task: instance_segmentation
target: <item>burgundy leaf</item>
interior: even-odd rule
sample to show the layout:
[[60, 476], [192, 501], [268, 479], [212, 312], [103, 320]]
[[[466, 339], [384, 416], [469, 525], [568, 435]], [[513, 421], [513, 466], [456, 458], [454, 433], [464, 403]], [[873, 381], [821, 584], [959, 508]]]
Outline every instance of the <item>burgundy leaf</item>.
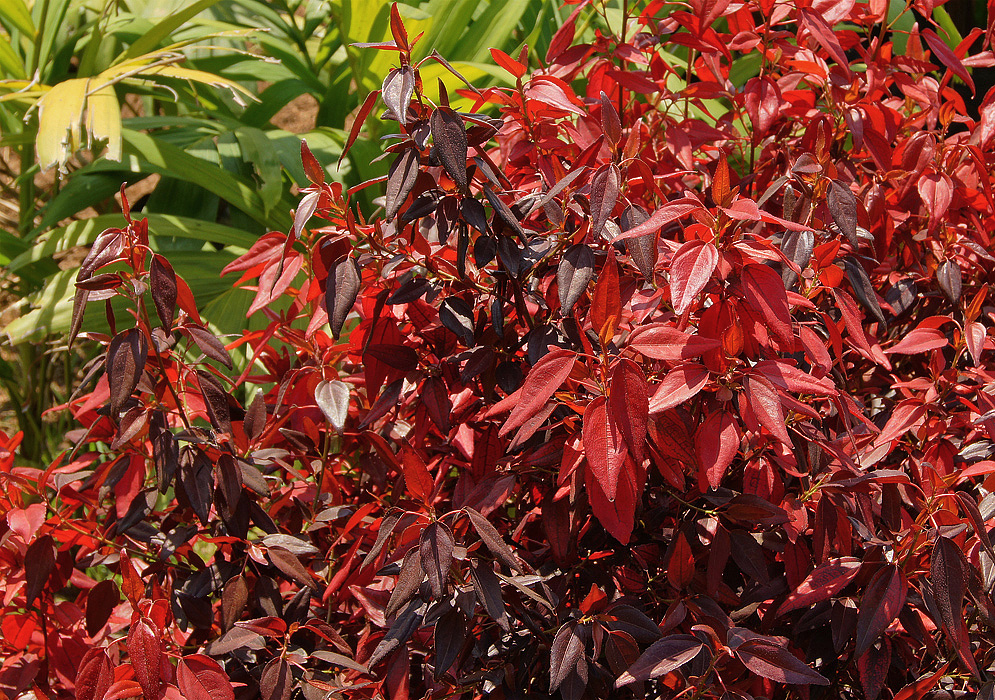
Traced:
[[414, 69], [409, 65], [404, 65], [399, 68], [395, 68], [389, 71], [382, 85], [381, 94], [385, 103], [395, 119], [402, 124], [406, 124], [408, 108], [413, 94], [415, 83]]
[[474, 319], [472, 307], [465, 301], [458, 297], [448, 297], [439, 308], [439, 319], [445, 327], [463, 340], [465, 345], [470, 346], [474, 345]]
[[544, 355], [533, 367], [527, 376], [521, 388], [509, 397], [509, 403], [514, 407], [498, 434], [502, 436], [524, 424], [528, 419], [544, 407], [546, 403], [567, 379], [575, 364], [577, 357], [576, 353], [570, 350], [557, 348]]
[[607, 399], [602, 396], [594, 399], [585, 410], [583, 420], [583, 444], [585, 454], [595, 476], [609, 501], [615, 500], [620, 474], [626, 459], [626, 448], [621, 430], [608, 408]]
[[[810, 262], [815, 240], [813, 232], [808, 230], [801, 231], [789, 231], [784, 234], [780, 247], [785, 256], [801, 269], [804, 270]], [[785, 264], [782, 269], [782, 280], [787, 288], [792, 287], [797, 280], [797, 274]]]
[[207, 409], [208, 415], [212, 423], [217, 430], [230, 434], [232, 433], [232, 426], [230, 418], [229, 395], [214, 376], [208, 372], [198, 369], [197, 375], [201, 390]]
[[420, 540], [420, 560], [422, 568], [427, 577], [435, 599], [441, 599], [446, 591], [446, 583], [453, 556], [455, 544], [451, 533], [444, 523], [437, 521], [428, 525], [422, 532]]
[[315, 401], [328, 422], [339, 435], [343, 432], [348, 415], [350, 396], [350, 387], [340, 380], [327, 381], [323, 380], [316, 385], [314, 392]]
[[750, 264], [743, 267], [742, 278], [746, 301], [759, 312], [780, 340], [788, 346], [793, 346], [794, 341], [786, 291], [782, 279], [772, 268], [757, 264]]
[[665, 675], [676, 670], [697, 656], [705, 647], [701, 640], [691, 635], [675, 634], [663, 638], [653, 643], [636, 661], [631, 667], [616, 680], [615, 689], [636, 682], [642, 682]]
[[420, 606], [418, 601], [412, 601], [394, 621], [386, 634], [374, 651], [367, 663], [368, 668], [372, 669], [383, 660], [400, 648], [412, 635], [421, 623], [422, 617], [417, 611]]
[[550, 649], [550, 691], [557, 689], [566, 678], [569, 673], [574, 670], [583, 659], [584, 651], [584, 643], [578, 634], [576, 623], [569, 623], [562, 626], [557, 633]]
[[735, 648], [735, 654], [749, 670], [758, 675], [776, 682], [803, 685], [830, 685], [829, 681], [795, 656], [785, 648], [765, 639], [751, 637]]
[[218, 338], [218, 337], [200, 325], [190, 323], [180, 327], [181, 330], [189, 335], [204, 355], [220, 363], [229, 369], [232, 369], [232, 360], [224, 345]]
[[524, 242], [526, 235], [524, 230], [514, 213], [502, 199], [485, 184], [483, 188], [485, 196], [499, 218], [516, 233], [520, 240]]
[[429, 417], [443, 435], [448, 435], [451, 429], [450, 417], [452, 412], [452, 405], [444, 379], [439, 377], [431, 376], [425, 379], [422, 386], [421, 399], [427, 410]]
[[356, 301], [360, 288], [362, 276], [356, 261], [350, 257], [346, 256], [337, 261], [329, 272], [326, 284], [326, 307], [330, 329], [334, 338], [338, 339], [346, 318]]
[[855, 655], [859, 657], [869, 650], [898, 615], [905, 603], [908, 587], [908, 583], [902, 570], [894, 564], [887, 564], [881, 567], [867, 585], [858, 608]]
[[963, 613], [964, 598], [967, 578], [970, 574], [965, 556], [958, 546], [948, 538], [940, 536], [935, 541], [930, 560], [930, 581], [936, 606], [939, 612], [943, 628], [961, 659], [977, 678], [979, 673], [976, 661], [971, 650], [966, 623]]
[[849, 186], [837, 180], [831, 180], [827, 196], [828, 207], [833, 220], [856, 251], [859, 246], [859, 240], [857, 235], [858, 217], [858, 201]]
[[962, 275], [960, 267], [954, 260], [948, 259], [939, 266], [936, 273], [938, 283], [943, 294], [951, 304], [955, 304], [959, 301], [962, 291]]
[[571, 315], [574, 306], [587, 288], [593, 275], [594, 257], [590, 248], [583, 244], [576, 244], [567, 249], [563, 255], [557, 269], [557, 281], [561, 312], [565, 316]]
[[740, 444], [739, 431], [734, 417], [728, 410], [719, 410], [711, 413], [699, 427], [695, 434], [695, 451], [697, 459], [705, 477], [703, 483], [714, 488], [718, 487], [726, 471], [738, 452]]
[[515, 557], [513, 551], [486, 517], [471, 507], [466, 506], [462, 509], [467, 513], [471, 523], [485, 545], [492, 554], [514, 572], [522, 573], [521, 566]]
[[462, 650], [467, 636], [467, 628], [465, 616], [458, 608], [450, 608], [439, 619], [436, 623], [434, 633], [435, 659], [434, 675], [436, 679], [440, 678], [450, 669]]
[[385, 201], [385, 218], [390, 221], [394, 218], [415, 185], [419, 172], [419, 151], [414, 148], [405, 148], [392, 164], [388, 173]]
[[439, 159], [448, 174], [463, 192], [467, 191], [468, 181], [466, 167], [468, 148], [467, 136], [462, 119], [449, 107], [439, 106], [433, 111], [430, 122], [436, 151]]
[[601, 117], [602, 127], [606, 137], [616, 147], [620, 141], [622, 134], [622, 129], [619, 115], [613, 103], [606, 93], [603, 90], [600, 94], [601, 104]]
[[410, 549], [404, 557], [398, 577], [385, 610], [385, 615], [389, 618], [399, 611], [416, 594], [425, 578], [425, 574], [421, 562], [420, 547]]
[[24, 593], [26, 599], [25, 605], [30, 606], [42, 591], [55, 569], [56, 559], [55, 544], [51, 535], [46, 534], [34, 540], [28, 547], [25, 553], [24, 565], [26, 582]]
[[886, 682], [892, 659], [891, 642], [885, 637], [882, 641], [880, 648], [872, 646], [857, 660], [858, 671], [866, 700], [877, 700]]
[[885, 317], [876, 296], [874, 288], [864, 268], [851, 256], [847, 256], [844, 260], [845, 269], [857, 300], [879, 323], [885, 323]]
[[88, 591], [86, 598], [86, 626], [87, 634], [94, 638], [107, 622], [113, 610], [121, 601], [117, 583], [112, 579], [106, 579], [99, 582]]
[[795, 591], [790, 594], [781, 605], [777, 612], [778, 617], [793, 610], [810, 607], [816, 603], [831, 598], [841, 591], [856, 575], [860, 568], [860, 561], [853, 557], [840, 557], [823, 563], [813, 569]]
[[106, 362], [106, 370], [108, 377], [110, 392], [110, 408], [114, 415], [119, 414], [137, 386], [148, 357], [148, 342], [143, 332], [138, 327], [121, 332], [114, 337], [109, 345]]
[[620, 429], [630, 455], [639, 463], [643, 462], [649, 412], [648, 388], [645, 376], [639, 365], [628, 359], [620, 359], [613, 368], [609, 379], [608, 408], [611, 418]]
[[234, 690], [227, 676], [221, 666], [211, 658], [200, 654], [195, 654], [183, 658], [178, 661], [176, 674], [178, 687], [186, 700], [234, 700]]
[[766, 429], [783, 444], [790, 448], [792, 444], [786, 428], [784, 413], [778, 394], [766, 380], [757, 376], [746, 376], [743, 381], [746, 400], [754, 416], [759, 422]]
[[140, 685], [146, 697], [158, 697], [157, 693], [161, 682], [160, 675], [162, 655], [161, 636], [159, 631], [155, 629], [147, 618], [141, 616], [131, 627], [127, 639], [127, 648], [131, 664], [134, 670], [136, 679]]
[[592, 219], [592, 235], [596, 238], [600, 238], [615, 206], [618, 199], [621, 177], [618, 167], [613, 164], [607, 164], [598, 169], [592, 178], [590, 199]]
[[283, 547], [267, 547], [267, 556], [273, 565], [290, 580], [311, 588], [318, 589], [309, 570], [301, 563], [298, 557]]
[[262, 700], [290, 700], [293, 687], [293, 680], [289, 663], [283, 657], [275, 657], [269, 661], [263, 669], [259, 681], [259, 690]]
[[177, 284], [175, 272], [169, 262], [162, 255], [155, 254], [152, 258], [150, 269], [150, 289], [155, 309], [164, 329], [171, 330], [175, 311], [177, 296]]
[[101, 700], [112, 684], [114, 676], [110, 659], [103, 648], [91, 648], [85, 654], [80, 662], [75, 680], [75, 696], [77, 700]]
[[[657, 238], [655, 232], [646, 235], [625, 239], [626, 247], [631, 259], [645, 279], [652, 281], [658, 256]], [[643, 207], [636, 205], [630, 205], [623, 212], [620, 218], [620, 231], [625, 232], [646, 222], [649, 218], [649, 214]]]

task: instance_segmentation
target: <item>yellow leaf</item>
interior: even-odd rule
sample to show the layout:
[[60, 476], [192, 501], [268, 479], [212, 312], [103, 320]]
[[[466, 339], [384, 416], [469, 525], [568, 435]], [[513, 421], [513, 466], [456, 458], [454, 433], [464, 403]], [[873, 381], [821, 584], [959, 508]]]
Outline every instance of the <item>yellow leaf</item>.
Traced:
[[90, 78], [77, 78], [64, 81], [56, 85], [38, 100], [39, 124], [36, 144], [38, 159], [42, 168], [46, 169], [57, 163], [62, 170], [69, 158], [79, 147], [85, 104]]
[[106, 158], [120, 162], [122, 153], [122, 144], [121, 131], [122, 127], [121, 108], [113, 87], [109, 85], [105, 85], [89, 95], [86, 110], [86, 127], [91, 148], [96, 141], [106, 140], [107, 144]]
[[238, 100], [238, 92], [249, 97], [255, 99], [251, 92], [235, 82], [211, 73], [172, 65], [159, 65], [140, 71], [142, 76], [159, 76], [187, 80], [213, 86], [226, 88], [232, 91]]

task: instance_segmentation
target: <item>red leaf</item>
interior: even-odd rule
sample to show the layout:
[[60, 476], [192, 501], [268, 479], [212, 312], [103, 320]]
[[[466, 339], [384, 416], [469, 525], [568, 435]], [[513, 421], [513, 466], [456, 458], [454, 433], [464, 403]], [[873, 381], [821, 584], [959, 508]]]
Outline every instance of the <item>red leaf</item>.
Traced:
[[798, 588], [786, 598], [777, 611], [778, 617], [790, 611], [806, 607], [830, 598], [842, 590], [858, 573], [860, 566], [860, 561], [853, 557], [844, 557], [825, 562], [813, 569]]
[[162, 653], [160, 634], [145, 617], [140, 617], [132, 626], [129, 632], [127, 640], [127, 646], [131, 664], [135, 671], [135, 676], [142, 689], [145, 696], [151, 698], [157, 697], [158, 690], [160, 685], [160, 676]]
[[951, 539], [940, 536], [935, 541], [930, 560], [930, 581], [943, 628], [962, 661], [976, 677], [981, 676], [971, 648], [963, 610], [966, 581], [969, 575], [969, 565], [962, 551]]
[[760, 424], [785, 445], [790, 448], [792, 444], [786, 428], [783, 409], [778, 395], [766, 380], [754, 375], [745, 377], [743, 382], [745, 391], [745, 396], [751, 410]]
[[221, 666], [211, 658], [200, 654], [195, 654], [180, 659], [177, 666], [177, 685], [187, 700], [234, 700], [234, 690], [227, 676]]
[[592, 327], [599, 336], [608, 341], [614, 334], [614, 330], [618, 327], [622, 310], [618, 271], [613, 252], [610, 252], [596, 282], [589, 314]]
[[584, 649], [584, 643], [578, 634], [576, 623], [567, 623], [559, 629], [550, 648], [550, 692], [558, 688], [572, 671], [583, 661]]
[[620, 688], [625, 685], [636, 682], [642, 682], [665, 675], [677, 669], [697, 656], [705, 646], [699, 639], [690, 635], [669, 635], [653, 643], [636, 661], [631, 667], [616, 680], [615, 687]]
[[803, 24], [809, 32], [817, 41], [832, 57], [842, 68], [848, 69], [849, 62], [833, 30], [817, 12], [806, 8], [798, 11]]
[[668, 203], [656, 211], [644, 222], [621, 233], [612, 239], [612, 243], [627, 239], [655, 233], [664, 226], [685, 216], [704, 209], [700, 203], [692, 199], [684, 199]]
[[36, 539], [26, 550], [24, 564], [26, 584], [24, 591], [27, 606], [30, 606], [42, 591], [49, 578], [55, 569], [56, 562], [55, 545], [52, 536], [46, 534]]
[[763, 375], [771, 384], [786, 391], [802, 394], [811, 394], [819, 396], [835, 396], [838, 392], [830, 379], [825, 377], [818, 379], [783, 360], [763, 360], [754, 365], [753, 371]]
[[670, 557], [667, 563], [667, 579], [674, 588], [680, 590], [686, 587], [694, 578], [695, 568], [694, 557], [689, 543], [683, 531], [679, 531], [674, 542]]
[[621, 431], [629, 452], [638, 463], [643, 462], [649, 411], [647, 382], [641, 368], [630, 359], [620, 359], [611, 371], [608, 390], [608, 412]]
[[683, 315], [710, 280], [719, 259], [718, 252], [712, 243], [699, 240], [692, 240], [685, 243], [677, 250], [672, 259], [670, 269], [670, 283], [671, 299], [675, 312], [679, 315]]
[[504, 52], [496, 48], [491, 48], [490, 53], [495, 62], [510, 73], [517, 79], [523, 77], [527, 71], [527, 68]]
[[873, 448], [879, 447], [901, 437], [921, 420], [925, 415], [927, 406], [918, 399], [906, 399], [896, 406], [881, 432], [874, 440]]
[[664, 323], [657, 323], [638, 327], [629, 337], [627, 345], [649, 358], [671, 361], [694, 358], [721, 347], [721, 341], [696, 335], [690, 335]]
[[407, 490], [411, 495], [427, 504], [434, 488], [434, 481], [424, 462], [418, 454], [407, 445], [403, 445], [401, 452], [401, 464]]
[[75, 682], [75, 695], [77, 700], [101, 700], [113, 682], [113, 672], [110, 659], [103, 648], [93, 648], [87, 651], [80, 663]]
[[372, 91], [367, 96], [354, 121], [345, 146], [342, 151], [338, 162], [339, 166], [358, 137], [364, 123], [366, 119], [375, 106], [380, 93], [379, 91]]
[[306, 140], [302, 139], [301, 144], [301, 159], [305, 174], [310, 182], [314, 184], [323, 184], [325, 181], [325, 173], [324, 169], [317, 160], [308, 146]]
[[953, 194], [953, 185], [951, 179], [946, 174], [938, 173], [930, 173], [923, 176], [918, 183], [918, 190], [932, 222], [939, 221], [944, 217], [951, 203]]
[[764, 639], [752, 638], [746, 640], [736, 648], [734, 653], [747, 668], [758, 675], [776, 682], [803, 685], [830, 685], [829, 681], [795, 656], [785, 648]]
[[611, 415], [606, 398], [602, 396], [594, 399], [585, 410], [583, 418], [583, 441], [585, 454], [592, 470], [609, 501], [615, 500], [620, 473], [625, 462], [626, 452], [622, 431]]
[[892, 657], [891, 643], [885, 636], [880, 649], [872, 646], [865, 654], [857, 659], [857, 665], [865, 700], [876, 700], [884, 686], [891, 665]]
[[509, 398], [515, 397], [511, 413], [499, 432], [500, 437], [524, 424], [529, 418], [540, 411], [568, 377], [576, 362], [576, 353], [570, 350], [557, 348], [544, 355], [533, 367], [525, 379], [522, 387]]
[[919, 354], [946, 347], [948, 345], [948, 341], [944, 333], [936, 327], [925, 327], [921, 325], [906, 334], [894, 345], [883, 351], [887, 354]]
[[781, 95], [776, 83], [766, 77], [755, 77], [748, 80], [744, 89], [744, 95], [745, 107], [757, 137], [762, 136], [771, 128], [777, 118], [781, 102]]
[[720, 410], [711, 413], [699, 427], [695, 434], [695, 452], [700, 466], [699, 483], [714, 488], [718, 487], [727, 469], [737, 454], [740, 444], [739, 432], [734, 416], [727, 410]]
[[636, 509], [646, 478], [646, 472], [640, 465], [636, 465], [626, 459], [626, 464], [620, 471], [614, 500], [609, 500], [605, 492], [604, 484], [594, 472], [589, 459], [584, 473], [586, 490], [593, 514], [607, 531], [622, 544], [627, 544], [634, 526]]
[[422, 532], [420, 539], [420, 560], [422, 568], [427, 576], [433, 595], [437, 600], [446, 593], [448, 573], [452, 562], [455, 543], [452, 534], [446, 525], [437, 521], [428, 525]]
[[656, 390], [648, 405], [648, 410], [651, 415], [673, 408], [693, 398], [708, 383], [709, 373], [706, 367], [697, 363], [686, 363], [670, 371], [657, 386]]
[[259, 689], [263, 700], [290, 700], [293, 687], [293, 680], [289, 664], [284, 658], [276, 657], [267, 663], [262, 672], [259, 682]]
[[861, 599], [858, 611], [856, 634], [856, 643], [854, 653], [858, 657], [864, 654], [874, 644], [900, 612], [905, 603], [908, 587], [906, 577], [900, 568], [893, 564], [885, 564], [874, 576], [868, 584]]
[[983, 324], [976, 321], [966, 323], [964, 336], [966, 345], [976, 367], [980, 365], [981, 356], [984, 348], [984, 344], [987, 334], [986, 330]]
[[785, 345], [793, 347], [794, 342], [786, 291], [781, 277], [772, 268], [757, 264], [749, 264], [744, 267], [742, 273], [743, 288], [746, 301], [761, 314], [772, 330]]
[[957, 56], [943, 40], [931, 28], [925, 28], [921, 30], [921, 35], [925, 40], [929, 47], [940, 61], [958, 77], [961, 78], [970, 88], [973, 95], [976, 91], [974, 83], [969, 72]]

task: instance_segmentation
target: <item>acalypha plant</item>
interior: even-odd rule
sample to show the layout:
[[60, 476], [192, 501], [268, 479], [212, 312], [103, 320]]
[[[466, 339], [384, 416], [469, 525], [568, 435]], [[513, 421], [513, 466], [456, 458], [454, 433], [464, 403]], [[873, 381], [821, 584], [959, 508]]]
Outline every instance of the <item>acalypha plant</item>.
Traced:
[[[995, 402], [991, 304], [995, 93], [976, 94], [971, 69], [994, 64], [990, 25], [956, 41], [938, 3], [839, 0], [691, 0], [605, 14], [615, 33], [574, 44], [577, 19], [604, 8], [580, 2], [543, 56], [491, 54], [515, 87], [460, 88], [457, 103], [442, 85], [424, 84], [397, 8], [390, 14], [393, 40], [366, 48], [396, 54], [396, 66], [360, 109], [347, 149], [376, 110], [394, 131], [384, 151], [390, 174], [345, 192], [304, 145], [305, 187], [291, 232], [269, 232], [225, 271], [234, 285], [254, 291], [252, 329], [239, 338], [216, 338], [170, 262], [150, 249], [147, 224], [124, 207], [125, 226], [101, 234], [78, 274], [73, 336], [81, 330], [84, 307], [105, 302], [111, 334], [85, 334], [102, 347], [70, 408], [81, 425], [71, 450], [44, 471], [17, 466], [15, 436], [0, 451], [3, 610], [0, 688], [10, 698], [269, 700], [340, 698], [854, 698], [900, 700], [995, 696], [995, 553], [988, 527], [995, 513]], [[365, 217], [349, 201], [366, 187], [385, 188], [378, 211]]]

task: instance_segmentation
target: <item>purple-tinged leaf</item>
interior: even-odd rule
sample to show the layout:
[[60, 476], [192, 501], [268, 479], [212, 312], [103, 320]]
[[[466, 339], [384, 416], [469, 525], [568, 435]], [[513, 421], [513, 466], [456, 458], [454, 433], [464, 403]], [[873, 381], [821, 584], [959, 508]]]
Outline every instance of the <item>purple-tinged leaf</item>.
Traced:
[[676, 670], [697, 656], [705, 646], [700, 639], [690, 635], [678, 634], [668, 636], [653, 643], [636, 661], [631, 667], [616, 680], [615, 689], [636, 682], [642, 682], [665, 675]]
[[427, 576], [432, 593], [436, 600], [441, 599], [446, 591], [448, 574], [452, 562], [455, 543], [451, 533], [445, 524], [435, 521], [427, 526], [422, 532], [420, 540], [420, 559], [422, 568]]
[[567, 249], [563, 255], [557, 269], [557, 277], [558, 291], [562, 315], [567, 316], [572, 314], [573, 308], [586, 289], [593, 275], [594, 257], [590, 248], [584, 244], [576, 244]]
[[836, 180], [831, 180], [827, 197], [828, 207], [833, 220], [856, 251], [859, 245], [859, 241], [857, 233], [858, 217], [858, 201], [849, 186]]
[[684, 243], [675, 253], [671, 261], [670, 272], [670, 281], [671, 299], [675, 312], [679, 315], [683, 314], [691, 305], [697, 296], [710, 281], [719, 259], [718, 251], [712, 243], [696, 239]]
[[391, 165], [387, 180], [385, 200], [385, 219], [389, 221], [394, 218], [416, 183], [419, 173], [419, 151], [414, 148], [405, 148]]
[[829, 685], [830, 681], [815, 671], [785, 648], [765, 639], [751, 638], [737, 646], [734, 653], [749, 670], [760, 676], [776, 682], [800, 685]]
[[851, 256], [847, 256], [844, 260], [844, 265], [846, 273], [858, 302], [880, 323], [885, 324], [885, 317], [876, 296], [874, 288], [863, 266]]
[[613, 103], [606, 93], [603, 90], [600, 94], [601, 104], [601, 118], [602, 126], [605, 136], [613, 146], [617, 146], [621, 139], [622, 133], [621, 121], [618, 113]]
[[[658, 256], [657, 238], [655, 232], [645, 235], [626, 239], [625, 242], [627, 250], [632, 261], [645, 279], [652, 281]], [[644, 208], [638, 205], [630, 205], [622, 213], [620, 217], [620, 229], [623, 233], [644, 223], [649, 219], [649, 214]]]
[[468, 185], [466, 166], [468, 151], [468, 145], [466, 132], [462, 119], [451, 108], [440, 106], [435, 109], [430, 120], [432, 134], [438, 157], [444, 168], [462, 192], [466, 192]]
[[362, 277], [357, 263], [353, 258], [346, 256], [337, 261], [329, 272], [326, 284], [326, 308], [331, 332], [334, 338], [338, 340], [346, 318], [351, 310], [358, 296]]
[[576, 623], [567, 623], [558, 630], [550, 649], [550, 692], [556, 690], [566, 678], [578, 665], [583, 659], [585, 645], [578, 632]]
[[322, 381], [317, 384], [314, 391], [314, 397], [318, 406], [328, 422], [337, 433], [342, 434], [348, 415], [350, 390], [348, 385], [338, 380], [332, 381]]
[[224, 345], [217, 336], [212, 333], [202, 326], [191, 323], [180, 327], [180, 330], [190, 336], [199, 349], [209, 358], [214, 360], [220, 363], [229, 369], [232, 369], [232, 360]]
[[27, 548], [24, 559], [25, 583], [24, 595], [26, 600], [25, 605], [30, 606], [42, 591], [49, 578], [55, 569], [56, 559], [54, 540], [51, 535], [46, 534], [34, 540]]
[[395, 119], [402, 124], [406, 124], [408, 108], [413, 94], [415, 83], [414, 69], [409, 65], [404, 65], [399, 68], [395, 68], [389, 71], [383, 83], [381, 92], [384, 102]]
[[521, 566], [515, 557], [513, 551], [486, 517], [471, 507], [467, 506], [463, 509], [467, 514], [472, 525], [489, 551], [500, 561], [514, 572], [522, 573]]
[[601, 237], [605, 229], [605, 225], [611, 215], [618, 200], [621, 175], [617, 166], [613, 164], [605, 164], [594, 175], [591, 182], [590, 202], [592, 219], [592, 234], [596, 239]]
[[905, 603], [908, 587], [906, 577], [900, 568], [893, 564], [886, 564], [879, 569], [868, 584], [862, 596], [858, 609], [855, 650], [854, 655], [859, 657], [869, 650], [898, 615]]
[[811, 606], [836, 595], [855, 577], [860, 568], [860, 561], [853, 557], [843, 557], [825, 562], [813, 569], [795, 591], [790, 594], [781, 605], [777, 612], [778, 617], [790, 611]]
[[952, 304], [957, 304], [961, 296], [962, 290], [962, 274], [959, 266], [953, 259], [948, 259], [941, 264], [937, 269], [937, 280], [941, 291], [948, 301]]
[[175, 311], [178, 291], [175, 272], [167, 260], [160, 255], [154, 254], [150, 267], [150, 289], [155, 309], [165, 331], [171, 330]]
[[143, 332], [136, 327], [117, 334], [112, 340], [107, 353], [106, 368], [109, 383], [110, 409], [115, 416], [119, 414], [137, 386], [148, 357], [148, 342]]

